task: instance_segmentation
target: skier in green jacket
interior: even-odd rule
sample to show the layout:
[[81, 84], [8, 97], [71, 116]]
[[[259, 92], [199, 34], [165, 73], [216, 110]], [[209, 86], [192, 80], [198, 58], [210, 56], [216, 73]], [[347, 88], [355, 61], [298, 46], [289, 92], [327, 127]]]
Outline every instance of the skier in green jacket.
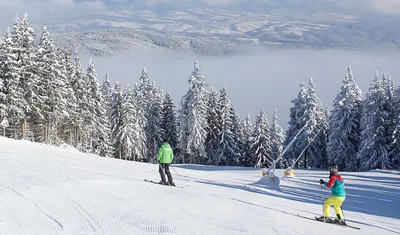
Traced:
[[[165, 139], [158, 152], [159, 172], [161, 176], [161, 179], [160, 184], [175, 186], [175, 184], [173, 181], [172, 176], [169, 170], [169, 167], [174, 158], [173, 150], [166, 139]], [[165, 175], [166, 174], [168, 178], [168, 184], [166, 181]], [[165, 174], [164, 174], [163, 168], [165, 170]]]

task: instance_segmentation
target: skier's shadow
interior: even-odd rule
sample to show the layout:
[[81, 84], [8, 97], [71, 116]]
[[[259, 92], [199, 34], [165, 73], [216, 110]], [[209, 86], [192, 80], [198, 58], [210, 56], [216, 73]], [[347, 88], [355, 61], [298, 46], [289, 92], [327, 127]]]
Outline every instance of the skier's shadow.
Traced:
[[[259, 194], [272, 196], [281, 198], [285, 198], [290, 200], [294, 200], [295, 199], [291, 196], [295, 196], [298, 197], [298, 195], [294, 193], [289, 191], [285, 191], [285, 194], [280, 194], [279, 195], [279, 196], [275, 194], [275, 190], [266, 188], [263, 188], [256, 185], [251, 185], [252, 187], [245, 186], [239, 185], [229, 184], [218, 182], [208, 180], [204, 180], [194, 179], [193, 177], [189, 177], [187, 178], [192, 178], [193, 181], [199, 183], [229, 188], [234, 189], [244, 190], [245, 191]], [[296, 201], [311, 203], [320, 203], [322, 202], [312, 198], [303, 197], [301, 198], [296, 198]], [[270, 192], [266, 191], [268, 190], [273, 190]], [[286, 194], [290, 194], [288, 195], [284, 195]]]

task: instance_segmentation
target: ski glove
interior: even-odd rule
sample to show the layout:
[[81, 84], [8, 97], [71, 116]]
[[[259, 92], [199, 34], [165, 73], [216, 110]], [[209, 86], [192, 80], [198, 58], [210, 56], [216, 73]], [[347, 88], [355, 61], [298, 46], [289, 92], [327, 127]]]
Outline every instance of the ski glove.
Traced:
[[325, 185], [325, 184], [324, 180], [320, 179], [319, 182], [321, 185]]

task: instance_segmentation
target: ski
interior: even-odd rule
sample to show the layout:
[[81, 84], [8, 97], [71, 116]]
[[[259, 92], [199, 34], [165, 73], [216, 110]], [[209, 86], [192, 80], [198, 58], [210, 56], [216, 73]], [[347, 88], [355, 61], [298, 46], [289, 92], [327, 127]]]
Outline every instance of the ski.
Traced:
[[317, 220], [317, 217], [312, 218], [304, 216], [302, 216], [298, 214], [297, 215], [297, 216], [303, 218], [315, 221], [324, 223], [329, 224], [336, 225], [340, 226], [354, 229], [359, 230], [361, 229], [358, 227], [353, 226], [349, 225], [343, 225], [329, 222], [325, 222], [320, 220]]
[[184, 187], [176, 186], [172, 186], [168, 184], [169, 185], [165, 185], [158, 183], [160, 182], [156, 182], [152, 180], [144, 179], [145, 182], [147, 182], [160, 185], [174, 187], [182, 188]]

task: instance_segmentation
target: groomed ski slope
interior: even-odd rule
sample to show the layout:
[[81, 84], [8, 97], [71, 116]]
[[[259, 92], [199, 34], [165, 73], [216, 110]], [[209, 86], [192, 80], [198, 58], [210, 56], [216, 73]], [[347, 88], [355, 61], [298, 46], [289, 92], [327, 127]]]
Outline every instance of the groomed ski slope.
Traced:
[[[260, 180], [261, 169], [218, 167], [189, 165], [175, 166], [179, 176], [172, 170], [176, 183], [186, 188], [175, 188], [144, 182], [145, 178], [159, 181], [157, 165], [102, 158], [94, 155], [80, 153], [72, 148], [61, 148], [0, 137], [0, 234], [169, 234], [222, 234], [317, 235], [360, 234], [367, 235], [400, 234], [400, 172], [388, 172], [376, 171], [364, 173], [343, 173], [346, 182], [348, 197], [343, 207], [348, 223], [362, 229], [356, 230], [299, 218], [296, 214], [313, 217], [322, 214], [322, 196], [320, 187], [317, 182], [321, 178], [327, 178], [327, 173], [322, 171], [296, 170], [296, 179], [281, 179], [281, 192], [268, 189], [268, 187], [244, 186]], [[277, 175], [282, 176], [282, 172], [278, 170]]]

